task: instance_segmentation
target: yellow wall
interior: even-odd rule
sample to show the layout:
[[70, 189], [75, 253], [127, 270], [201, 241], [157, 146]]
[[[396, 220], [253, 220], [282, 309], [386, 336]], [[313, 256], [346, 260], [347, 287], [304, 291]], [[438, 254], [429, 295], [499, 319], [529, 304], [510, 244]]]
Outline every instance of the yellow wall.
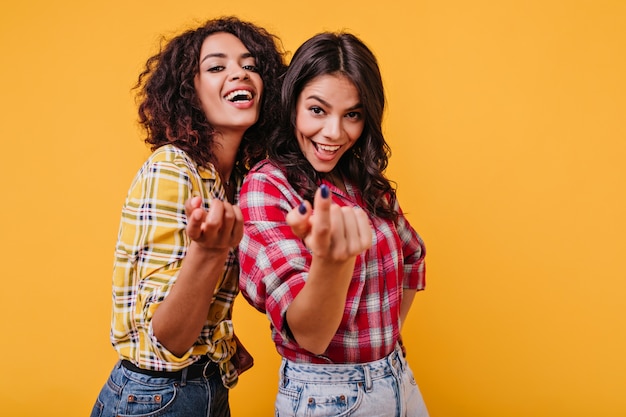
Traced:
[[[398, 181], [401, 202], [428, 245], [428, 289], [419, 295], [404, 330], [410, 360], [433, 417], [516, 416], [626, 416], [626, 269], [625, 265], [626, 205], [626, 2], [602, 0], [461, 1], [347, 2], [324, 0], [309, 2], [156, 0], [60, 1], [5, 1], [0, 8], [0, 109], [2, 220], [0, 246], [3, 282], [0, 294], [0, 402], [3, 415], [85, 416], [116, 358], [108, 341], [111, 265], [120, 206], [132, 177], [147, 153], [135, 126], [135, 105], [129, 91], [145, 59], [153, 52], [159, 35], [173, 33], [204, 18], [234, 13], [276, 31], [291, 52], [306, 38], [323, 29], [349, 29], [362, 36], [379, 56], [390, 101], [386, 129], [393, 153], [388, 174]], [[256, 366], [243, 377], [231, 397], [233, 416], [271, 416], [279, 361], [270, 341], [267, 320], [239, 299], [235, 315], [237, 330], [256, 357]]]

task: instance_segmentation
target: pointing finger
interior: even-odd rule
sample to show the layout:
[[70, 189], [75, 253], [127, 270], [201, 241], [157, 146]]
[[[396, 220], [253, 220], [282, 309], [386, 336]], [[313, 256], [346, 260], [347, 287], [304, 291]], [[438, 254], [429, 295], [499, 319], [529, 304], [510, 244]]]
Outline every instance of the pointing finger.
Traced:
[[310, 232], [311, 227], [309, 221], [312, 211], [311, 204], [307, 201], [303, 201], [298, 207], [294, 208], [287, 214], [286, 219], [287, 224], [292, 228], [292, 230], [300, 239], [304, 239]]

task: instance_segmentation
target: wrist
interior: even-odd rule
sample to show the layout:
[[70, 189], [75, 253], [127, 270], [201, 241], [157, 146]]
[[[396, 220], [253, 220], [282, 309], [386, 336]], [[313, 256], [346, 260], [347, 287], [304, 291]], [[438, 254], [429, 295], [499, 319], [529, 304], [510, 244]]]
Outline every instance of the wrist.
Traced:
[[193, 240], [189, 246], [187, 256], [191, 255], [195, 257], [199, 257], [211, 259], [214, 258], [222, 258], [224, 262], [231, 248], [225, 247], [220, 247], [218, 248], [205, 246]]

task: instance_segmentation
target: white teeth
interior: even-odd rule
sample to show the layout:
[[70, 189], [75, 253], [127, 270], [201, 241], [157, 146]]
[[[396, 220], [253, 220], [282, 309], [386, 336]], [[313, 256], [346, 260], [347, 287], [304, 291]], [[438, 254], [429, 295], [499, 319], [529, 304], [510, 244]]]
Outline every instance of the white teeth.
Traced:
[[317, 144], [318, 148], [325, 151], [330, 152], [334, 152], [338, 150], [341, 146], [339, 145], [327, 145]]
[[235, 90], [227, 95], [225, 98], [230, 101], [252, 100], [252, 95], [250, 91], [244, 90]]

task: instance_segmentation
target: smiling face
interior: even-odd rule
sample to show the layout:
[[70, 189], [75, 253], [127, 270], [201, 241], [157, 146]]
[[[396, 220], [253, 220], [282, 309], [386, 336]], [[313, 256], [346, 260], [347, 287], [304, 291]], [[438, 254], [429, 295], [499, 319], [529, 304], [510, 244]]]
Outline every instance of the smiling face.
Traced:
[[354, 84], [345, 76], [337, 74], [319, 76], [311, 80], [303, 89], [298, 98], [296, 106], [296, 125], [295, 134], [301, 150], [306, 158], [316, 171], [327, 173], [334, 169], [342, 155], [350, 149], [359, 138], [364, 128], [363, 107], [361, 103], [359, 94]]
[[256, 66], [256, 60], [238, 38], [230, 33], [218, 32], [207, 37], [203, 42], [200, 53], [200, 66], [199, 71], [194, 80], [195, 88], [205, 114], [210, 124], [218, 131], [223, 134], [233, 131], [242, 134], [258, 120], [263, 89], [263, 83]]

